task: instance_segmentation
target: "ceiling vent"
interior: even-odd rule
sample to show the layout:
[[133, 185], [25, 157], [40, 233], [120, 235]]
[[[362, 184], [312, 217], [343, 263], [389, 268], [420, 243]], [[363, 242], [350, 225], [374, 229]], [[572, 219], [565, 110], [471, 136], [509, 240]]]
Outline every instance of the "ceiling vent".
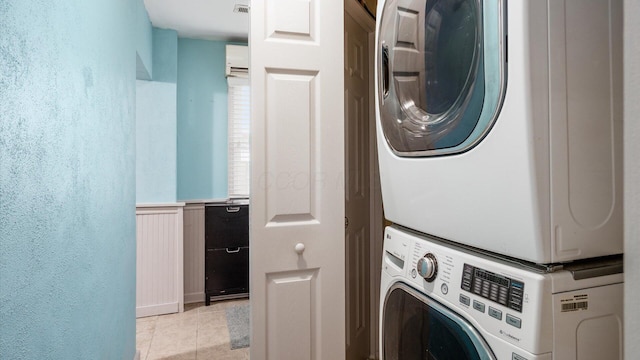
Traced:
[[249, 13], [249, 9], [248, 5], [240, 4], [236, 4], [233, 11], [235, 13], [240, 13], [247, 14]]

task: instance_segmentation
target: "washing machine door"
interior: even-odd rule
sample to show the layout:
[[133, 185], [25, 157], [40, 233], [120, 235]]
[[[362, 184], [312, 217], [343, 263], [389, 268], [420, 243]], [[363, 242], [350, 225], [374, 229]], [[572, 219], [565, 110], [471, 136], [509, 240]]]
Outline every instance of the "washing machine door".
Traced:
[[482, 360], [495, 359], [494, 355], [480, 334], [465, 320], [439, 303], [399, 282], [391, 288], [385, 299], [382, 323], [382, 342], [383, 360]]
[[398, 156], [436, 156], [464, 152], [478, 144], [489, 132], [498, 115], [506, 87], [506, 60], [503, 7], [503, 0], [384, 0], [377, 13], [380, 20], [377, 36], [377, 88], [379, 119], [384, 136], [391, 150]]

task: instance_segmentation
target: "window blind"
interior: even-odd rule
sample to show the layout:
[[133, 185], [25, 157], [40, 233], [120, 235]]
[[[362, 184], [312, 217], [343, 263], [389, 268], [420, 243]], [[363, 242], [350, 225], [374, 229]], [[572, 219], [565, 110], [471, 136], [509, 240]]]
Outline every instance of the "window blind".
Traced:
[[250, 171], [250, 92], [248, 79], [230, 77], [227, 79], [228, 85], [228, 191], [229, 197], [249, 197]]

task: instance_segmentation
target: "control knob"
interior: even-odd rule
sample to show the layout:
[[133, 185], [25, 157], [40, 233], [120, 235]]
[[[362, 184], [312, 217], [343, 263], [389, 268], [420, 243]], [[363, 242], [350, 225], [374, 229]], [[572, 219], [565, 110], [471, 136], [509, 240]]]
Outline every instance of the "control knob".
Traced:
[[424, 278], [427, 282], [431, 282], [436, 279], [437, 273], [437, 261], [435, 256], [431, 253], [427, 253], [424, 257], [420, 258], [416, 266], [418, 274]]

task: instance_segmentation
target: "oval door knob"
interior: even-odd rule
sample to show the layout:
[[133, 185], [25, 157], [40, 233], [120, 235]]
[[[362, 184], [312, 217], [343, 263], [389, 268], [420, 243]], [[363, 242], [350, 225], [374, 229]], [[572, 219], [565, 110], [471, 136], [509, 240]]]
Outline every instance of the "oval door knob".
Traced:
[[295, 245], [295, 252], [301, 256], [305, 249], [305, 245], [303, 243], [299, 243]]

